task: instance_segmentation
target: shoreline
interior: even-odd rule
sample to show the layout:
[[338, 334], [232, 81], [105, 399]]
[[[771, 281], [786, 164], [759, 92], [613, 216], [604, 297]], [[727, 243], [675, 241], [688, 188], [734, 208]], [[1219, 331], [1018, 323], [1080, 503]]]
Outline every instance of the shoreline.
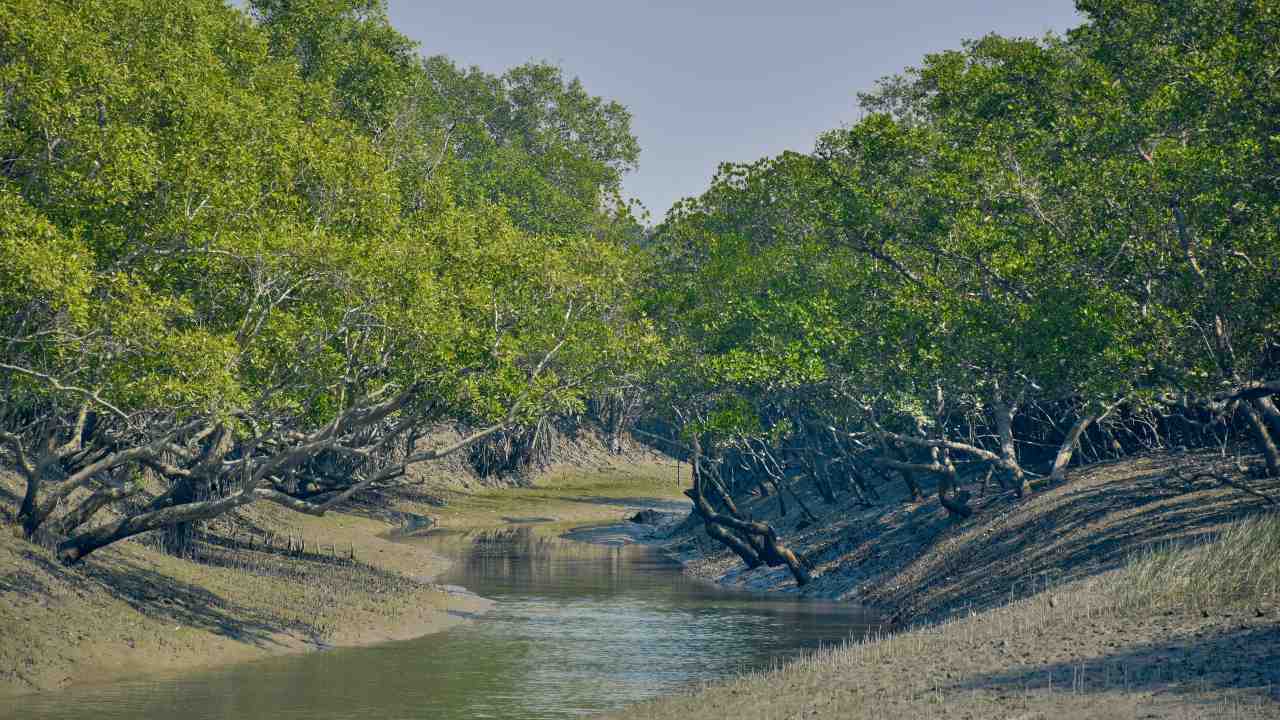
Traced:
[[[8, 526], [0, 528], [0, 627], [0, 698], [204, 670], [279, 656], [413, 639], [449, 629], [487, 611], [492, 601], [436, 583], [453, 561], [395, 537], [395, 519], [402, 513], [431, 514], [437, 528], [508, 526], [507, 517], [534, 516], [586, 523], [620, 519], [641, 495], [669, 500], [665, 466], [654, 460], [592, 458], [592, 462], [552, 467], [533, 487], [462, 490], [450, 486], [416, 487], [421, 497], [448, 497], [446, 508], [422, 501], [418, 495], [398, 495], [377, 506], [359, 505], [321, 517], [299, 515], [268, 504], [252, 505], [232, 528], [212, 527], [208, 532], [217, 543], [200, 563], [173, 557], [141, 542], [126, 542], [107, 548], [72, 569], [60, 565], [48, 550], [13, 537]], [[261, 527], [306, 538], [310, 553], [302, 558], [261, 547]], [[18, 489], [17, 477], [0, 470], [0, 504]], [[258, 546], [242, 542], [248, 532], [258, 532]], [[353, 551], [356, 561], [343, 561]]]
[[[35, 591], [7, 601], [0, 611], [0, 623], [14, 630], [0, 646], [0, 697], [19, 698], [26, 695], [197, 672], [270, 658], [414, 639], [449, 629], [487, 611], [493, 602], [470, 593], [458, 593], [433, 581], [452, 564], [447, 558], [417, 550], [397, 553], [392, 543], [373, 534], [356, 537], [373, 524], [363, 518], [334, 514], [324, 523], [308, 523], [313, 531], [351, 537], [342, 544], [369, 558], [368, 575], [388, 581], [384, 587], [345, 587], [320, 607], [313, 601], [316, 593], [291, 587], [297, 578], [257, 574], [242, 568], [208, 568], [164, 555], [135, 543], [109, 549], [85, 568], [62, 568], [46, 550], [0, 540], [0, 567], [30, 565], [25, 573], [3, 575], [6, 585], [23, 576]], [[299, 600], [317, 613], [305, 623], [270, 617], [263, 603], [253, 603], [255, 595], [266, 594], [266, 604], [279, 599]], [[134, 588], [111, 588], [129, 574], [145, 574], [147, 581]], [[417, 559], [425, 570], [395, 578], [391, 574]], [[193, 607], [193, 601], [210, 603], [205, 607]]]
[[[1212, 460], [1183, 454], [1152, 453], [1113, 463], [1104, 463], [1073, 471], [1068, 481], [1018, 500], [1010, 491], [971, 498], [974, 516], [964, 521], [953, 521], [933, 495], [920, 502], [908, 502], [901, 488], [881, 487], [882, 501], [869, 507], [848, 496], [826, 506], [813, 488], [798, 484], [795, 488], [818, 517], [815, 522], [803, 518], [793, 506], [785, 517], [778, 510], [776, 496], [738, 500], [741, 511], [773, 525], [785, 543], [814, 564], [814, 582], [799, 588], [785, 567], [748, 570], [734, 554], [706, 536], [700, 521], [688, 517], [663, 525], [661, 531], [644, 540], [683, 565], [686, 573], [730, 588], [791, 594], [818, 599], [852, 601], [897, 618], [898, 627], [932, 624], [959, 615], [993, 609], [1046, 590], [1114, 570], [1152, 547], [1191, 545], [1210, 537], [1233, 521], [1265, 513], [1268, 508], [1250, 495], [1210, 481], [1174, 486], [1165, 478], [1181, 464]], [[1280, 481], [1272, 480], [1264, 490], [1280, 493]]]
[[[791, 549], [806, 556], [817, 570], [812, 584], [798, 589], [785, 568], [746, 570], [739, 559], [706, 538], [700, 522], [683, 522], [646, 540], [682, 565], [685, 573], [726, 587], [856, 603], [892, 618], [890, 632], [815, 653], [778, 669], [731, 678], [690, 693], [643, 703], [603, 716], [617, 720], [703, 720], [802, 717], [862, 718], [905, 717], [1111, 718], [1256, 717], [1280, 717], [1280, 597], [1272, 591], [1243, 603], [1213, 596], [1194, 600], [1164, 595], [1182, 579], [1142, 583], [1163, 552], [1178, 557], [1214, 556], [1217, 534], [1242, 522], [1280, 523], [1251, 495], [1212, 483], [1173, 485], [1164, 481], [1175, 466], [1202, 458], [1154, 454], [1073, 472], [1066, 484], [1042, 490], [1023, 500], [997, 494], [974, 499], [975, 516], [963, 522], [951, 521], [934, 497], [914, 505], [893, 497], [870, 509], [848, 502], [827, 507], [814, 495], [805, 498], [819, 520], [801, 525], [796, 512], [785, 518], [774, 507], [777, 498], [752, 498], [738, 503], [752, 518], [770, 520]], [[1280, 482], [1269, 481], [1265, 491], [1275, 493]]]
[[[610, 714], [616, 718], [720, 718], [727, 709], [744, 719], [807, 713], [820, 717], [916, 716], [953, 703], [952, 711], [977, 717], [1012, 715], [1031, 707], [1031, 717], [1132, 717], [1140, 711], [1155, 717], [1177, 717], [1191, 703], [1247, 702], [1280, 717], [1280, 687], [1280, 603], [1250, 607], [1169, 608], [1158, 613], [1140, 605], [1116, 606], [1114, 578], [1142, 547], [1200, 542], [1225, 524], [1259, 513], [1250, 496], [1218, 486], [1166, 488], [1161, 477], [1171, 458], [1147, 457], [1082, 472], [1066, 484], [1017, 502], [999, 495], [976, 499], [980, 512], [964, 523], [932, 522], [946, 515], [928, 502], [902, 506], [890, 501], [874, 508], [812, 504], [821, 521], [796, 529], [798, 518], [769, 515], [770, 498], [750, 498], [742, 504], [777, 525], [785, 540], [818, 568], [813, 585], [796, 589], [783, 568], [747, 571], [706, 540], [700, 523], [689, 521], [677, 496], [643, 496], [662, 486], [612, 480], [613, 496], [596, 495], [598, 475], [581, 476], [524, 489], [452, 496], [439, 529], [499, 527], [536, 516], [574, 524], [559, 536], [601, 545], [645, 544], [679, 564], [684, 574], [731, 589], [850, 602], [893, 617], [892, 634], [813, 654], [782, 668], [714, 684], [696, 694], [667, 697]], [[178, 674], [284, 655], [410, 639], [456, 627], [490, 602], [436, 581], [453, 561], [398, 538], [385, 517], [332, 514], [323, 518], [289, 516], [298, 532], [355, 550], [381, 585], [342, 595], [313, 619], [311, 635], [292, 625], [273, 633], [261, 607], [307, 596], [282, 594], [296, 583], [283, 576], [249, 587], [249, 571], [170, 558], [138, 543], [122, 543], [78, 569], [61, 568], [35, 546], [0, 537], [0, 595], [18, 593], [30, 603], [0, 602], [0, 623], [20, 631], [0, 644], [2, 667], [23, 667], [11, 650], [34, 636], [46, 645], [27, 649], [31, 656], [64, 658], [39, 670], [48, 690]], [[1071, 691], [1074, 675], [1111, 678], [1121, 665], [1136, 684], [1094, 695]], [[103, 591], [128, 578], [145, 578], [151, 593], [104, 597]], [[1004, 584], [1003, 578], [1032, 571], [1040, 579], [1045, 565], [1060, 570], [1049, 583]], [[625, 520], [640, 508], [658, 508], [663, 516], [657, 526]], [[350, 572], [321, 558], [308, 560], [324, 574]], [[200, 601], [214, 604], [211, 617], [190, 616]], [[19, 698], [37, 689], [9, 690], [0, 682], [0, 697]], [[1209, 695], [1195, 690], [1205, 676], [1217, 683]], [[269, 593], [253, 606], [244, 603], [257, 592]], [[1099, 545], [1115, 535], [1130, 544]], [[94, 621], [123, 617], [125, 626]], [[85, 584], [61, 587], [73, 575]], [[234, 632], [217, 625], [235, 620]]]

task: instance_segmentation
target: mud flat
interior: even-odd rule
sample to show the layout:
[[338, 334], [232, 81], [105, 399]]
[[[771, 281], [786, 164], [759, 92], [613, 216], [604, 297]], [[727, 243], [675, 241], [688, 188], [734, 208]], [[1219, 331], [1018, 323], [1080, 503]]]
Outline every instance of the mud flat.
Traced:
[[[1213, 483], [1183, 483], [1174, 468], [1214, 461], [1210, 456], [1149, 455], [1073, 473], [1068, 482], [1020, 501], [1001, 493], [974, 498], [975, 516], [956, 524], [934, 500], [909, 505], [896, 498], [870, 508], [852, 502], [825, 507], [815, 495], [805, 500], [819, 518], [801, 529], [799, 512], [781, 517], [774, 498], [757, 498], [741, 504], [745, 512], [772, 521], [792, 548], [808, 557], [816, 568], [814, 583], [798, 589], [785, 569], [745, 570], [737, 559], [706, 539], [697, 523], [687, 522], [646, 541], [660, 543], [694, 575], [729, 586], [864, 603], [892, 617], [881, 638], [825, 650], [773, 672], [748, 674], [697, 693], [641, 704], [609, 718], [948, 717], [988, 718], [1280, 717], [1280, 520], [1255, 496]], [[1254, 490], [1280, 496], [1280, 482], [1254, 480]]]
[[397, 542], [396, 533], [405, 515], [429, 518], [432, 526], [461, 527], [509, 524], [508, 518], [540, 517], [562, 521], [601, 522], [623, 519], [650, 496], [679, 496], [660, 457], [609, 457], [585, 452], [548, 471], [524, 488], [464, 486], [428, 480], [398, 492], [366, 498], [344, 511], [319, 518], [296, 514], [264, 503], [251, 506], [229, 522], [210, 525], [194, 559], [171, 557], [146, 541], [121, 543], [94, 554], [78, 567], [63, 567], [49, 550], [14, 537], [12, 524], [21, 485], [15, 475], [0, 470], [0, 635], [0, 697], [153, 675], [185, 672], [279, 655], [408, 639], [444, 630], [486, 611], [487, 600], [434, 583], [450, 562], [411, 543]]

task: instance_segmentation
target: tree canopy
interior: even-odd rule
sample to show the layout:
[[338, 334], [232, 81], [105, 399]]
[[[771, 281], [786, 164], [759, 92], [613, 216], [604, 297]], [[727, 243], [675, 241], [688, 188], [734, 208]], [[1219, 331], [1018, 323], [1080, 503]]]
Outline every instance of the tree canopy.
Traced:
[[[81, 502], [58, 526], [63, 558], [72, 562], [102, 544], [161, 526], [196, 520], [260, 498], [319, 513], [359, 489], [394, 479], [408, 462], [430, 459], [454, 447], [421, 452], [410, 441], [435, 423], [453, 423], [477, 430], [466, 443], [553, 413], [577, 411], [599, 384], [619, 338], [635, 336], [620, 311], [626, 304], [626, 208], [602, 203], [637, 153], [626, 113], [543, 67], [528, 67], [497, 83], [498, 97], [444, 97], [432, 83], [466, 74], [418, 56], [414, 45], [391, 28], [379, 3], [311, 1], [252, 4], [252, 16], [213, 0], [157, 4], [115, 0], [46, 3], [13, 0], [0, 16], [0, 86], [3, 90], [0, 252], [5, 444], [29, 482], [19, 519], [33, 537], [65, 500]], [[117, 521], [91, 527], [92, 509], [135, 492], [139, 467], [161, 476], [170, 490]], [[574, 212], [538, 217], [527, 205], [529, 192], [561, 198]], [[470, 147], [491, 127], [488, 148]]]
[[1117, 0], [1079, 3], [1088, 21], [1064, 37], [1021, 39], [991, 35], [934, 55], [860, 96], [864, 118], [820, 136], [813, 151], [723, 167], [706, 192], [677, 206], [654, 232], [646, 305], [671, 343], [670, 398], [718, 474], [747, 468], [746, 483], [782, 478], [785, 465], [813, 476], [826, 497], [843, 481], [871, 500], [875, 476], [897, 471], [918, 497], [920, 475], [935, 477], [944, 504], [960, 517], [969, 513], [956, 484], [988, 468], [1020, 495], [1037, 482], [1059, 482], [1079, 445], [1092, 431], [1111, 453], [1169, 443], [1199, 444], [1237, 427], [1249, 434], [1271, 474], [1280, 473], [1280, 417], [1275, 408], [1280, 282], [1277, 106], [1280, 24], [1272, 3], [1175, 3]]
[[[695, 458], [694, 506], [711, 534], [751, 563], [787, 565], [802, 583], [808, 571], [768, 526], [738, 515], [732, 496], [749, 488], [782, 495], [797, 478], [811, 478], [827, 502], [846, 489], [869, 503], [895, 474], [918, 500], [930, 484], [950, 512], [967, 517], [965, 483], [986, 473], [1018, 496], [1063, 479], [1071, 461], [1160, 445], [1222, 442], [1240, 431], [1262, 455], [1264, 473], [1280, 474], [1280, 375], [1280, 9], [1268, 1], [1079, 0], [1085, 23], [1059, 38], [984, 37], [933, 55], [860, 95], [863, 118], [820, 135], [811, 151], [722, 166], [705, 193], [680, 202], [656, 228], [642, 228], [621, 188], [640, 156], [627, 111], [552, 65], [532, 62], [496, 75], [427, 55], [392, 27], [380, 0], [253, 0], [245, 12], [215, 0], [0, 0], [0, 445], [28, 482], [18, 518], [27, 537], [54, 541], [67, 563], [121, 538], [207, 518], [260, 499], [319, 514], [367, 488], [397, 481], [407, 467], [558, 416], [596, 413], [611, 434], [639, 421]], [[463, 429], [461, 442], [429, 449], [419, 436], [442, 423]]]

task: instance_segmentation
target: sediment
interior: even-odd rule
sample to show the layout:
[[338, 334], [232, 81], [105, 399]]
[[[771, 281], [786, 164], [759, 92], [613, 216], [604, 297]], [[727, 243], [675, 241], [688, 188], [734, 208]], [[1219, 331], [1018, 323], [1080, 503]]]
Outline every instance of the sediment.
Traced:
[[[1280, 717], [1280, 607], [1271, 595], [1244, 607], [1226, 598], [1190, 605], [1146, 603], [1125, 593], [1128, 564], [1155, 550], [1198, 547], [1231, 523], [1264, 515], [1268, 507], [1254, 495], [1204, 479], [1187, 483], [1187, 468], [1220, 461], [1209, 453], [1154, 453], [1074, 471], [1066, 482], [1018, 500], [1012, 493], [974, 493], [972, 518], [954, 521], [934, 498], [912, 504], [889, 487], [879, 489], [886, 501], [868, 507], [851, 497], [827, 506], [815, 492], [804, 496], [817, 521], [781, 514], [776, 497], [754, 497], [738, 502], [742, 512], [773, 524], [788, 545], [814, 565], [814, 582], [798, 588], [785, 568], [746, 569], [736, 556], [707, 538], [698, 521], [688, 519], [642, 540], [660, 545], [693, 575], [730, 587], [862, 603], [890, 619], [883, 628], [772, 672], [752, 673], [692, 693], [631, 707], [609, 718], [797, 718], [968, 717], [1069, 718]], [[1280, 496], [1280, 480], [1251, 480], [1253, 490]]]
[[667, 477], [659, 457], [637, 449], [621, 456], [610, 453], [599, 439], [587, 433], [560, 443], [554, 463], [522, 478], [483, 481], [454, 466], [421, 469], [402, 486], [364, 494], [338, 512], [315, 518], [262, 502], [203, 526], [191, 557], [175, 557], [160, 550], [156, 538], [145, 536], [102, 549], [77, 566], [63, 567], [49, 549], [14, 536], [12, 523], [22, 486], [18, 476], [0, 469], [0, 642], [0, 697], [160, 674], [173, 674], [276, 655], [413, 638], [444, 630], [484, 611], [489, 601], [435, 584], [449, 561], [393, 537], [406, 517], [429, 518], [429, 525], [458, 527], [507, 523], [531, 514], [586, 522], [620, 518], [634, 509], [625, 502], [590, 502], [598, 484], [652, 491], [655, 477]]

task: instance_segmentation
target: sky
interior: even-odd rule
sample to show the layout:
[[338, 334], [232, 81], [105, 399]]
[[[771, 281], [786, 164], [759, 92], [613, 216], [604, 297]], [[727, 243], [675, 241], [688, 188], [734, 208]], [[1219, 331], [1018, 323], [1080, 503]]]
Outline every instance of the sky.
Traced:
[[588, 92], [621, 102], [633, 113], [632, 128], [642, 148], [638, 169], [624, 179], [625, 192], [647, 206], [655, 224], [676, 200], [703, 192], [720, 162], [746, 162], [792, 150], [808, 152], [820, 133], [857, 120], [856, 92], [870, 89], [879, 78], [918, 64], [927, 53], [959, 47], [962, 41], [993, 32], [1014, 36], [1039, 36], [1049, 31], [1062, 32], [1081, 23], [1070, 0], [934, 0], [867, 2], [855, 0], [695, 0], [691, 2], [613, 2], [606, 0], [389, 0], [389, 14], [395, 28], [420, 43], [424, 55], [446, 54], [460, 64], [496, 73], [531, 60], [557, 63], [568, 77], [580, 77]]

